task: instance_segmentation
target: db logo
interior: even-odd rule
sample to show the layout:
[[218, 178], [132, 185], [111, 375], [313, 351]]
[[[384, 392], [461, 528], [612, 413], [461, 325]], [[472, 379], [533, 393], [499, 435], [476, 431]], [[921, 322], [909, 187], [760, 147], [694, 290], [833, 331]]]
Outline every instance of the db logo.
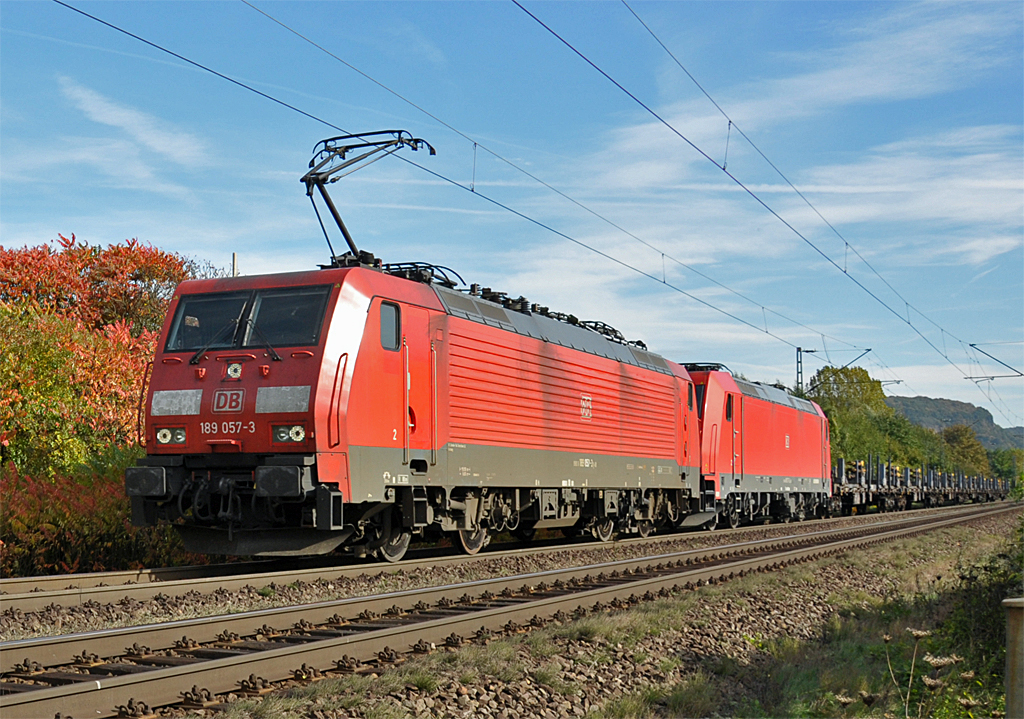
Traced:
[[243, 411], [245, 389], [219, 389], [214, 394], [212, 411], [216, 413], [239, 413]]
[[590, 421], [592, 417], [592, 399], [590, 395], [585, 394], [581, 394], [581, 419], [584, 421]]

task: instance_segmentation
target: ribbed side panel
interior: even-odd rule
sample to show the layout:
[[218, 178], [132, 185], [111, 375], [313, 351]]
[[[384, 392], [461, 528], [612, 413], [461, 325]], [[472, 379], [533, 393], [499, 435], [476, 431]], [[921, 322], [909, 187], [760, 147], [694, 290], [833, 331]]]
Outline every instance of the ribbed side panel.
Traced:
[[[671, 458], [675, 457], [675, 381], [673, 377], [493, 329], [452, 322], [449, 335], [449, 359], [450, 439], [455, 442], [646, 457]], [[583, 411], [584, 397], [590, 397], [590, 417]]]

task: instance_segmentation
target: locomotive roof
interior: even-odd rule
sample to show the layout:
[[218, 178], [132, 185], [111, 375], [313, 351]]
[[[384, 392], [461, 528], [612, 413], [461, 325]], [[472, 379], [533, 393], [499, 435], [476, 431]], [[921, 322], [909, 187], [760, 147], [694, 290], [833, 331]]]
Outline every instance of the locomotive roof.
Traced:
[[449, 313], [455, 316], [603, 357], [670, 375], [674, 374], [664, 358], [634, 345], [616, 341], [597, 331], [538, 313], [526, 311], [514, 311], [478, 296], [472, 296], [434, 284], [433, 288]]
[[817, 415], [817, 412], [813, 403], [809, 401], [792, 395], [785, 391], [774, 386], [733, 378], [737, 386], [745, 396], [759, 398], [773, 403], [795, 408], [802, 411]]
[[[628, 343], [616, 330], [598, 322], [582, 322], [568, 315], [535, 311], [528, 308], [512, 309], [479, 296], [458, 291], [447, 285], [455, 285], [446, 276], [439, 278], [436, 271], [445, 269], [422, 263], [406, 263], [399, 265], [374, 266], [362, 265], [367, 269], [425, 285], [432, 289], [450, 315], [459, 317], [599, 356], [669, 375], [676, 375], [663, 357], [648, 351], [638, 343]], [[188, 294], [196, 292], [221, 292], [245, 287], [288, 286], [327, 281], [335, 282], [360, 265], [352, 264], [347, 267], [327, 266], [311, 271], [186, 281], [178, 290]]]

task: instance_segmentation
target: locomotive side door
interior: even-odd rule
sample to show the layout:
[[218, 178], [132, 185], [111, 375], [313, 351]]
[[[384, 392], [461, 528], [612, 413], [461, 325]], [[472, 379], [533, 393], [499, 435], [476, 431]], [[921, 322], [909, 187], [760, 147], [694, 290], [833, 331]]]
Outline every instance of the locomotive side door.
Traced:
[[734, 395], [733, 448], [733, 461], [734, 487], [740, 487], [743, 479], [744, 452], [743, 431], [744, 424], [743, 419], [743, 411], [744, 395]]
[[432, 453], [436, 411], [436, 355], [432, 352], [429, 316], [428, 311], [420, 307], [404, 306], [404, 315], [402, 348], [405, 379], [404, 398], [406, 421], [404, 444], [405, 452], [405, 463], [409, 465], [413, 474], [426, 474], [433, 461]]
[[[738, 405], [735, 394], [731, 392], [725, 392], [725, 416], [722, 425], [722, 451], [729, 453], [722, 468], [724, 472], [729, 472], [729, 489], [735, 487], [736, 465], [736, 423], [735, 419]], [[723, 495], [726, 489], [723, 487]]]

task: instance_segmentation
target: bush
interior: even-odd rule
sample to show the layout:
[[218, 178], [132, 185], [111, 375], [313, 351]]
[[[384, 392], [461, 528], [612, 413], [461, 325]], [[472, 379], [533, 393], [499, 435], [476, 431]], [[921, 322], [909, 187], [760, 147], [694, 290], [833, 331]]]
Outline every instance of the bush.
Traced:
[[940, 649], [963, 654], [968, 664], [982, 674], [994, 677], [997, 685], [1003, 680], [1006, 645], [1006, 617], [1002, 601], [1007, 598], [1021, 596], [1024, 585], [1024, 516], [1022, 516], [1013, 539], [1003, 551], [973, 566], [958, 568], [957, 584], [952, 592], [952, 610], [939, 628]]
[[130, 506], [123, 489], [123, 479], [112, 470], [106, 474], [54, 480], [41, 480], [20, 474], [9, 464], [0, 475], [0, 575], [7, 577], [77, 572], [124, 570], [151, 567], [207, 563], [206, 557], [185, 552], [176, 532], [169, 526], [138, 528], [130, 526]]

